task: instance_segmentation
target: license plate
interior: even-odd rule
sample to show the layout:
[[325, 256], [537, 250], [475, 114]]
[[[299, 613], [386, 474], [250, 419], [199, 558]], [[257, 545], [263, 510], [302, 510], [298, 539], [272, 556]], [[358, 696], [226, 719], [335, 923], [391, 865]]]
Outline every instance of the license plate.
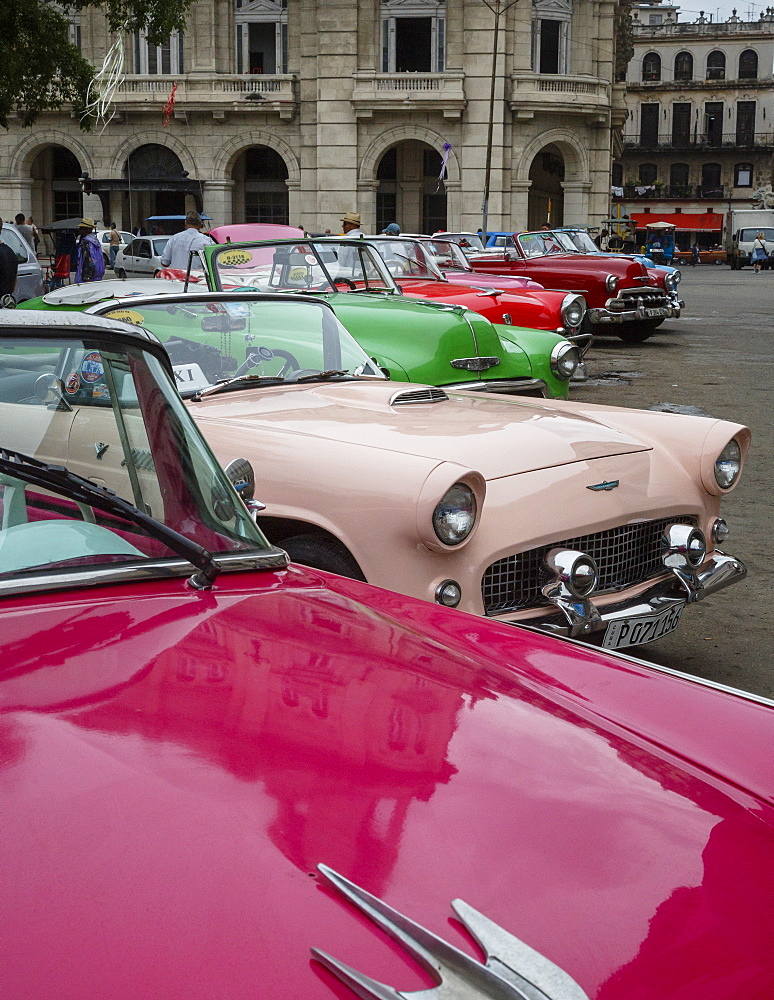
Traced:
[[651, 318], [661, 318], [664, 314], [664, 310], [658, 307], [654, 307], [652, 308], [647, 308], [645, 311], [646, 317]]
[[634, 645], [638, 645], [653, 641], [673, 631], [679, 625], [680, 615], [686, 603], [682, 602], [656, 614], [617, 619], [608, 624], [602, 644], [604, 648], [618, 649]]

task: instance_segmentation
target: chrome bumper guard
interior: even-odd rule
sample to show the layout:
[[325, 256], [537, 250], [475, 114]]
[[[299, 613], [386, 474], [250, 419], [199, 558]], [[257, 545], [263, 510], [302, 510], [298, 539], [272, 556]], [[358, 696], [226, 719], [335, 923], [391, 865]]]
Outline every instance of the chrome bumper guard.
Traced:
[[641, 303], [634, 309], [624, 307], [631, 303], [621, 300], [611, 300], [611, 304], [620, 304], [623, 308], [617, 309], [605, 308], [590, 308], [588, 314], [591, 323], [601, 325], [618, 324], [626, 322], [641, 322], [649, 319], [672, 318], [679, 318], [685, 302], [679, 300], [674, 300], [663, 306], [647, 307]]
[[534, 397], [547, 398], [551, 397], [547, 385], [544, 380], [535, 378], [528, 379], [481, 380], [472, 382], [443, 385], [443, 389], [456, 389], [468, 391], [528, 395]]
[[578, 598], [556, 585], [545, 587], [544, 594], [563, 614], [564, 622], [553, 617], [527, 623], [544, 631], [557, 635], [585, 640], [604, 630], [615, 620], [649, 616], [677, 605], [696, 602], [745, 578], [747, 570], [741, 561], [718, 550], [700, 571], [691, 571], [679, 566], [669, 566], [671, 577], [660, 582], [635, 599], [598, 609], [589, 598]]

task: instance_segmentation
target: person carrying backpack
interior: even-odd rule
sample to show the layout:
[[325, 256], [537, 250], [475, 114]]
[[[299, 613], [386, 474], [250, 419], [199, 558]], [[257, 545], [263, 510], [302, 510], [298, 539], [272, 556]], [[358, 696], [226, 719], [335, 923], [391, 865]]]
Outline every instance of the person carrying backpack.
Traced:
[[753, 250], [751, 255], [751, 259], [754, 267], [754, 273], [759, 273], [763, 264], [768, 258], [768, 252], [763, 232], [759, 232], [753, 244]]

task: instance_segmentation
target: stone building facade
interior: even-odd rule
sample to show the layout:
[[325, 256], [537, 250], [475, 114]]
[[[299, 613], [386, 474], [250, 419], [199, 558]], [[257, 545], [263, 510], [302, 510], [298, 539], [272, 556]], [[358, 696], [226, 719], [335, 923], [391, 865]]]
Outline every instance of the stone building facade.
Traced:
[[[628, 67], [623, 151], [613, 164], [613, 182], [616, 200], [628, 215], [690, 212], [720, 215], [733, 207], [750, 207], [755, 190], [771, 185], [774, 137], [774, 9], [769, 8], [753, 20], [741, 20], [735, 13], [726, 21], [714, 22], [702, 14], [693, 22], [681, 22], [678, 7], [657, 2], [635, 4], [633, 10], [634, 56]], [[715, 232], [699, 243], [719, 241], [719, 232]]]
[[[184, 32], [161, 47], [150, 47], [142, 36], [124, 38], [125, 74], [114, 95], [112, 118], [84, 133], [67, 110], [42, 115], [33, 128], [23, 128], [19, 117], [0, 138], [0, 214], [8, 217], [20, 210], [43, 222], [85, 213], [128, 230], [152, 215], [177, 214], [196, 206], [218, 223], [254, 221], [302, 223], [309, 231], [338, 230], [343, 212], [359, 210], [366, 232], [396, 220], [406, 232], [480, 227], [490, 103], [494, 16], [483, 0], [196, 0]], [[622, 121], [623, 85], [613, 85], [615, 2], [603, 0], [520, 0], [501, 15], [495, 88], [489, 228], [515, 229], [549, 223], [590, 223], [608, 215], [612, 137]], [[100, 12], [85, 10], [72, 29], [86, 58], [99, 66], [112, 41]]]

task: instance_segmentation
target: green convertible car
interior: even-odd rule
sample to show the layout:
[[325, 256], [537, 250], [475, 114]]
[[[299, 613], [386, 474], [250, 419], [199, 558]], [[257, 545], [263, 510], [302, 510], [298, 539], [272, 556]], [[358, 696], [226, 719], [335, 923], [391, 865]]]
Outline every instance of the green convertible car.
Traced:
[[[325, 298], [333, 307], [340, 321], [392, 380], [550, 398], [567, 398], [569, 381], [580, 363], [579, 347], [554, 332], [497, 324], [461, 305], [404, 297], [377, 251], [362, 240], [297, 240], [269, 243], [212, 245], [201, 252], [207, 283], [214, 290], [242, 289], [302, 293]], [[25, 303], [25, 309], [83, 309], [107, 299], [127, 300], [134, 294], [149, 294], [151, 283], [156, 291], [179, 290], [178, 282], [108, 280], [88, 286], [67, 286]], [[234, 372], [243, 364], [250, 345], [239, 343], [236, 337], [230, 351]], [[193, 273], [190, 290], [201, 287], [201, 274]]]

